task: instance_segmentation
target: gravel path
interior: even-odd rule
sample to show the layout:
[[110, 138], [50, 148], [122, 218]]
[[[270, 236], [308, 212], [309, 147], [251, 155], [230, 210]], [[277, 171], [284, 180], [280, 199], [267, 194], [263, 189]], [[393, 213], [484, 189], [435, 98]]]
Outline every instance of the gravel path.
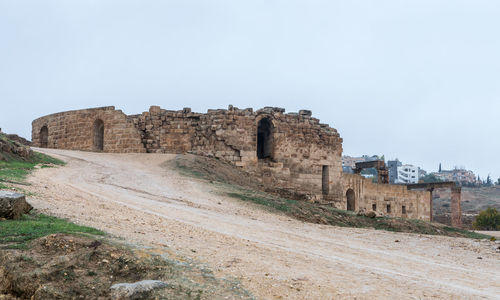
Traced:
[[367, 229], [340, 228], [331, 226], [304, 223], [279, 214], [273, 214], [250, 204], [214, 193], [214, 186], [199, 180], [181, 176], [176, 171], [164, 167], [164, 163], [176, 157], [168, 154], [107, 154], [47, 149], [37, 150], [67, 161], [66, 167], [39, 169], [30, 176], [29, 182], [33, 184], [29, 189], [37, 195], [28, 199], [39, 211], [69, 219], [77, 223], [95, 227], [131, 241], [161, 248], [167, 246], [181, 254], [206, 263], [217, 275], [236, 278], [259, 299], [413, 299], [434, 298], [457, 299], [500, 299], [500, 255], [493, 250], [494, 242], [455, 238], [386, 232]]

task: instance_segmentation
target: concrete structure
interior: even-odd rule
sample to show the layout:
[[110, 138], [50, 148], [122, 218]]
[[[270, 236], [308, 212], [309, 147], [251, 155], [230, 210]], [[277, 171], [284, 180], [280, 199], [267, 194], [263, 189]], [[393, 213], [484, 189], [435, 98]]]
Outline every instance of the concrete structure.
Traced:
[[396, 183], [396, 182], [398, 175], [398, 167], [403, 165], [402, 164], [397, 158], [396, 160], [390, 161], [387, 162], [387, 166], [389, 173], [389, 183], [392, 184]]
[[407, 165], [398, 166], [397, 169], [397, 178], [395, 182], [395, 183], [400, 184], [414, 184], [419, 182], [419, 171], [418, 167], [411, 165], [405, 164]]
[[208, 110], [206, 114], [192, 112], [189, 108], [178, 111], [165, 110], [152, 105], [149, 110], [141, 114], [128, 116], [113, 107], [107, 107], [64, 112], [42, 117], [32, 122], [32, 138], [34, 146], [78, 150], [122, 153], [131, 152], [166, 153], [191, 153], [220, 159], [242, 168], [251, 175], [261, 181], [266, 190], [288, 198], [298, 199], [332, 205], [340, 209], [357, 210], [375, 210], [394, 216], [429, 220], [431, 208], [428, 191], [408, 191], [405, 186], [372, 183], [370, 179], [354, 174], [343, 174], [342, 169], [342, 140], [336, 130], [312, 117], [308, 110], [285, 114], [282, 108], [267, 107], [256, 111], [249, 109], [239, 109], [231, 106], [227, 109]]

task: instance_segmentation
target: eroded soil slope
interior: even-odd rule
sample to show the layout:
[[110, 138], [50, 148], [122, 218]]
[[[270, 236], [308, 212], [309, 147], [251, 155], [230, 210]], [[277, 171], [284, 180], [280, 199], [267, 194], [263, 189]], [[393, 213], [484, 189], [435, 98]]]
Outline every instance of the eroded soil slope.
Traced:
[[110, 241], [106, 239], [80, 235], [52, 234], [32, 241], [27, 249], [0, 249], [0, 299], [9, 295], [13, 298], [26, 299], [112, 299], [110, 286], [116, 283], [133, 283], [143, 280], [156, 279], [166, 283], [165, 287], [141, 295], [151, 299], [253, 299], [250, 294], [239, 288], [236, 283], [215, 278], [209, 270], [199, 267], [191, 261], [182, 260], [165, 251], [155, 252], [154, 249], [131, 248], [127, 245]]
[[494, 299], [500, 295], [500, 255], [494, 251], [492, 242], [458, 238], [398, 233], [365, 229], [356, 229], [306, 223], [262, 209], [258, 206], [222, 195], [213, 184], [180, 175], [178, 171], [164, 166], [176, 155], [154, 154], [104, 154], [56, 150], [42, 150], [47, 153], [67, 161], [66, 167], [39, 169], [28, 180], [33, 184], [29, 189], [37, 195], [29, 200], [38, 209], [45, 213], [67, 218], [78, 223], [98, 228], [129, 240], [160, 247], [168, 246], [187, 256], [203, 261], [220, 276], [233, 276], [241, 281], [244, 287], [261, 299], [280, 299], [377, 298], [487, 298]]

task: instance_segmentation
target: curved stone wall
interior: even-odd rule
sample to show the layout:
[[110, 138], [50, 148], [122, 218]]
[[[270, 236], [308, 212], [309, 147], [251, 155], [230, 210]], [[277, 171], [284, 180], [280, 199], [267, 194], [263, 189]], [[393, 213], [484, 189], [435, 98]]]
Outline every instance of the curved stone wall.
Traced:
[[[95, 151], [100, 149], [95, 149], [95, 141], [94, 122], [101, 119], [104, 124], [103, 149], [104, 152], [121, 153], [135, 152], [136, 153], [145, 152], [140, 135], [133, 123], [121, 110], [117, 110], [113, 107], [103, 107], [101, 108], [96, 108], [64, 112], [53, 114], [36, 119], [32, 123], [32, 138], [33, 146], [38, 147], [44, 147], [61, 149]], [[46, 135], [44, 138], [44, 131]]]
[[344, 210], [347, 206], [346, 191], [350, 189], [354, 201], [352, 209], [376, 210], [385, 214], [402, 217], [430, 219], [429, 193], [408, 191], [402, 186], [374, 184], [360, 176], [342, 173], [342, 140], [336, 130], [312, 117], [310, 111], [304, 110], [294, 113], [286, 113], [282, 108], [268, 107], [255, 111], [251, 108], [239, 109], [231, 106], [227, 109], [210, 110], [206, 113], [194, 113], [188, 108], [178, 111], [167, 110], [152, 105], [149, 110], [138, 115], [128, 116], [113, 107], [106, 107], [71, 111], [53, 114], [33, 121], [32, 134], [33, 145], [38, 147], [122, 153], [132, 152], [167, 153], [191, 153], [220, 159], [240, 167], [259, 180], [267, 190], [286, 197], [327, 203]]

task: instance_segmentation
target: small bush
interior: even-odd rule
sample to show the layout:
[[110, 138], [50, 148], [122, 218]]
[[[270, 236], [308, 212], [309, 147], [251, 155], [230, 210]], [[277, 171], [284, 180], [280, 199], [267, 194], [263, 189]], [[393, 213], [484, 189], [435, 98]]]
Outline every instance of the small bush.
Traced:
[[480, 213], [475, 219], [475, 220], [473, 224], [474, 229], [485, 230], [500, 230], [500, 213], [497, 209], [493, 208], [490, 207]]

